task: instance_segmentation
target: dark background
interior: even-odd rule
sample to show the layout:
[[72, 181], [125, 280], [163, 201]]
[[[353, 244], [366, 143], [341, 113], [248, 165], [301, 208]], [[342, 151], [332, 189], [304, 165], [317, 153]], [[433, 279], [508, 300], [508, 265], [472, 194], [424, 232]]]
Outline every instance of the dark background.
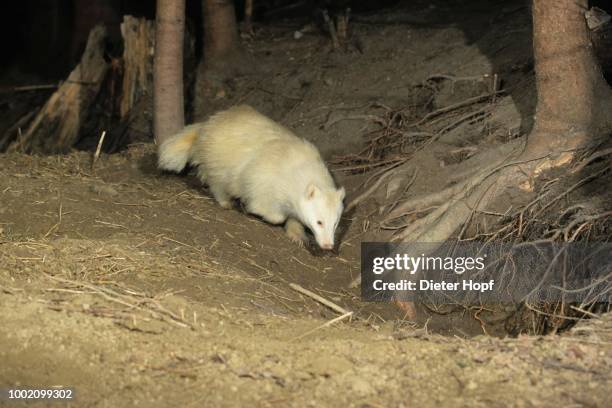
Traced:
[[[97, 23], [105, 23], [111, 32], [109, 48], [109, 53], [120, 53], [119, 26], [123, 15], [143, 16], [151, 19], [155, 18], [155, 1], [149, 0], [23, 0], [0, 2], [0, 37], [2, 53], [0, 51], [0, 76], [10, 69], [39, 76], [45, 79], [63, 79], [77, 61], [85, 45], [89, 30]], [[354, 14], [375, 12], [380, 9], [396, 6], [409, 0], [387, 0], [381, 1], [351, 0], [306, 0], [302, 1], [288, 0], [254, 0], [254, 22], [273, 21], [290, 18], [304, 21], [317, 19], [319, 9], [328, 8], [332, 14], [335, 9], [351, 7]], [[186, 0], [187, 28], [201, 33], [201, 0]], [[589, 2], [609, 12], [612, 8], [612, 0], [593, 0]], [[456, 6], [462, 3], [471, 6], [484, 0], [446, 0]], [[244, 0], [237, 0], [236, 11], [239, 21], [242, 14]], [[506, 0], [504, 4], [529, 2], [529, 0]], [[561, 2], [551, 1], [551, 7], [558, 6]]]
[[[10, 70], [34, 75], [47, 79], [62, 79], [78, 61], [86, 43], [88, 33], [92, 27], [98, 23], [103, 23], [108, 27], [110, 35], [109, 54], [121, 54], [119, 25], [124, 14], [155, 19], [155, 1], [151, 0], [24, 0], [0, 2], [0, 38], [2, 51], [0, 55], [0, 76]], [[354, 13], [370, 12], [401, 3], [401, 0], [366, 1], [362, 0], [355, 1], [341, 0], [332, 1], [254, 0], [254, 17], [255, 23], [289, 18], [303, 20], [311, 20], [317, 18], [317, 11], [327, 7], [332, 14], [335, 9], [343, 9], [350, 6]], [[186, 0], [187, 29], [198, 33], [202, 32], [201, 0]], [[243, 13], [244, 0], [235, 1], [238, 21]], [[196, 35], [197, 40], [201, 42], [201, 35]], [[198, 43], [196, 49], [202, 49]]]

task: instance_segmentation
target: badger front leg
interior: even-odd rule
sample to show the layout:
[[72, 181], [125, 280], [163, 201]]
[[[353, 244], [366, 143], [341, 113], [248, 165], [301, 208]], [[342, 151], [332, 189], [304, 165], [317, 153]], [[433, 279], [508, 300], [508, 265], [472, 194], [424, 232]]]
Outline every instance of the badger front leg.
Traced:
[[297, 243], [301, 248], [307, 242], [307, 238], [304, 227], [299, 221], [293, 218], [288, 218], [285, 224], [285, 230], [286, 234], [292, 242]]
[[213, 196], [217, 202], [222, 208], [226, 209], [230, 209], [232, 206], [231, 197], [226, 193], [224, 188], [213, 185], [209, 185], [209, 188]]

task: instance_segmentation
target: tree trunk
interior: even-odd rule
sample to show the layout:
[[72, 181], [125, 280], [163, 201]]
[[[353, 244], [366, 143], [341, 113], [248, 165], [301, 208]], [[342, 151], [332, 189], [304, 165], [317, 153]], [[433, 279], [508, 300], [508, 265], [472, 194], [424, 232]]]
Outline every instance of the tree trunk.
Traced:
[[211, 98], [224, 95], [223, 82], [237, 74], [246, 72], [245, 67], [249, 65], [244, 60], [245, 56], [240, 46], [234, 4], [232, 0], [202, 0], [203, 22], [204, 27], [203, 58], [198, 67], [195, 89], [194, 112], [196, 117], [203, 117], [206, 113], [206, 109]]
[[587, 136], [599, 134], [610, 126], [611, 94], [593, 50], [584, 14], [588, 7], [588, 0], [565, 0], [557, 3], [547, 0], [533, 0], [533, 41], [537, 94], [538, 98], [534, 131], [529, 143], [530, 150], [540, 152], [572, 148], [581, 144]]
[[239, 44], [239, 40], [233, 0], [203, 0], [204, 42], [204, 60], [207, 67], [221, 68], [227, 58], [238, 50]]
[[[606, 136], [612, 128], [612, 91], [604, 79], [592, 48], [584, 14], [587, 9], [588, 0], [533, 0], [533, 41], [537, 94], [538, 98], [534, 128], [528, 137], [526, 150], [523, 140], [516, 140], [484, 152], [465, 162], [466, 168], [457, 170], [467, 171], [467, 179], [436, 193], [410, 199], [397, 206], [393, 211], [406, 213], [418, 209], [436, 208], [422, 218], [410, 223], [399, 232], [393, 232], [395, 239], [412, 242], [443, 242], [451, 238], [480, 212], [484, 211], [507, 190], [513, 189], [515, 198], [517, 187], [525, 191], [535, 191], [535, 181], [544, 170], [565, 166], [573, 160], [578, 148], [591, 139]], [[497, 213], [510, 213], [513, 205], [522, 204], [504, 202], [496, 209]], [[399, 307], [410, 314], [414, 312], [414, 305], [409, 302], [397, 302]], [[525, 194], [525, 204], [528, 198]]]
[[253, 0], [245, 0], [244, 13], [244, 31], [248, 34], [253, 34], [252, 18], [253, 8]]
[[184, 127], [183, 73], [183, 51], [185, 12], [185, 0], [157, 0], [154, 69], [154, 128], [156, 144], [159, 144], [169, 137], [176, 133]]

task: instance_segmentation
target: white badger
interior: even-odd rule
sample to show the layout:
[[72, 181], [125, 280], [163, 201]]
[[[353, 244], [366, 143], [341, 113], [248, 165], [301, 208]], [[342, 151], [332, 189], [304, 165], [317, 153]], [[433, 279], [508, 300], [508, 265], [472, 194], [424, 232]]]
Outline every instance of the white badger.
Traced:
[[312, 231], [318, 245], [323, 249], [333, 249], [335, 231], [343, 210], [344, 188], [337, 188], [316, 147], [307, 141], [296, 136], [293, 132], [261, 114], [249, 106], [241, 105], [216, 114], [205, 122], [191, 125], [159, 146], [158, 168], [179, 172], [189, 163], [198, 166], [197, 174], [200, 180], [208, 185], [217, 202], [224, 208], [231, 208], [231, 198], [239, 198], [248, 212], [259, 216], [271, 224], [285, 224], [285, 230], [290, 239], [301, 245], [306, 239], [304, 224]]

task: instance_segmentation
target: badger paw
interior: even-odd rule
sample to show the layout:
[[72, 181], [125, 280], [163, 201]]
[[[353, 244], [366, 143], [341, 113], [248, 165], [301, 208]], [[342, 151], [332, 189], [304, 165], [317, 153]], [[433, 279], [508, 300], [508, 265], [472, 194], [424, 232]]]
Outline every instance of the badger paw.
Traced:
[[224, 209], [231, 209], [232, 207], [232, 202], [229, 200], [217, 200], [218, 204]]
[[307, 237], [305, 232], [304, 227], [300, 222], [292, 218], [288, 218], [285, 224], [285, 230], [286, 234], [292, 242], [296, 243], [299, 247], [303, 247], [307, 241]]
[[229, 209], [232, 208], [232, 204], [231, 197], [227, 194], [225, 192], [222, 188], [215, 187], [213, 186], [209, 186], [211, 192], [213, 196], [217, 202], [221, 207], [225, 209]]

